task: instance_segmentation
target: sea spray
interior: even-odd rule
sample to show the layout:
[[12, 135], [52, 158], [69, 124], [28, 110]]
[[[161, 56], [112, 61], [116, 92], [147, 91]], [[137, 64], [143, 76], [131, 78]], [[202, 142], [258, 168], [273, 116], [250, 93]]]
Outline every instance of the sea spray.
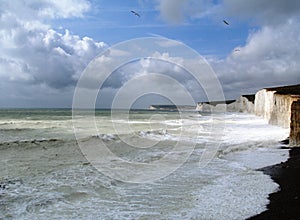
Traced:
[[[98, 126], [102, 126], [101, 133], [93, 134], [86, 130], [80, 142], [89, 143], [99, 139], [105, 142], [111, 151], [125, 160], [144, 163], [148, 163], [159, 159], [173, 149], [174, 143], [186, 144], [195, 143], [195, 148], [188, 160], [179, 168], [168, 176], [151, 183], [138, 184], [122, 182], [104, 175], [92, 166], [82, 153], [74, 136], [68, 110], [59, 117], [49, 110], [45, 111], [34, 112], [27, 111], [27, 119], [15, 117], [16, 113], [13, 111], [0, 118], [0, 135], [1, 139], [0, 148], [0, 181], [6, 188], [0, 191], [0, 218], [47, 219], [118, 218], [122, 219], [151, 218], [159, 219], [164, 218], [180, 219], [185, 218], [243, 219], [263, 211], [268, 202], [267, 195], [278, 189], [278, 185], [261, 172], [254, 170], [262, 166], [269, 165], [283, 161], [287, 158], [288, 154], [287, 150], [279, 150], [277, 142], [287, 137], [288, 131], [284, 129], [268, 125], [265, 121], [254, 116], [243, 114], [225, 114], [226, 125], [225, 132], [220, 148], [214, 158], [203, 168], [199, 168], [199, 161], [208, 142], [214, 141], [208, 133], [211, 120], [211, 115], [203, 115], [196, 118], [188, 115], [180, 120], [176, 113], [164, 113], [165, 121], [158, 120], [146, 121], [152, 113], [145, 111], [136, 111], [132, 117], [132, 125], [136, 125], [134, 133], [115, 134], [111, 128], [110, 116], [108, 111], [96, 111], [96, 121]], [[134, 148], [121, 142], [128, 137], [131, 142], [142, 139], [157, 142], [152, 148]], [[183, 137], [178, 137], [179, 129], [182, 124], [188, 125]], [[149, 124], [156, 129], [149, 129]]]

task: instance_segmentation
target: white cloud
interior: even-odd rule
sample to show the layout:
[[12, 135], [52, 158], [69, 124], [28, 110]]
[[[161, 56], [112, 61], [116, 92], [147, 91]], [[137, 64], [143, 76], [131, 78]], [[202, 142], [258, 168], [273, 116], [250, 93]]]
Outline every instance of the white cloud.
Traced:
[[297, 20], [290, 20], [280, 26], [264, 26], [258, 31], [250, 35], [245, 46], [239, 47], [238, 51], [233, 50], [233, 51], [226, 59], [213, 62], [216, 72], [218, 73], [221, 80], [227, 93], [233, 95], [235, 91], [242, 91], [245, 93], [252, 93], [263, 87], [291, 84], [296, 84], [300, 82], [300, 65], [299, 61], [300, 53], [300, 26]]
[[[197, 5], [194, 0], [178, 0], [176, 3], [170, 0], [158, 0], [158, 8], [163, 18], [169, 22], [178, 23], [182, 22], [187, 18], [197, 18], [196, 14], [209, 15], [211, 19], [225, 17], [236, 21], [239, 20], [245, 21], [260, 26], [256, 30], [250, 32], [246, 43], [237, 47], [224, 59], [213, 58], [209, 60], [218, 75], [227, 97], [234, 98], [242, 93], [253, 93], [263, 87], [291, 84], [300, 83], [300, 66], [299, 62], [300, 52], [300, 1], [296, 0], [292, 0], [287, 2], [280, 0], [275, 0], [271, 2], [267, 0], [255, 0], [251, 1], [231, 0], [224, 0], [213, 6], [209, 5], [205, 5], [199, 1]], [[195, 11], [188, 10], [192, 4]]]
[[[60, 90], [70, 89], [64, 100], [71, 96], [70, 91], [88, 62], [107, 46], [102, 42], [97, 42], [93, 39], [88, 37], [81, 37], [67, 30], [56, 31], [50, 24], [52, 19], [81, 18], [92, 7], [87, 0], [66, 0], [62, 1], [54, 0], [30, 0], [26, 1], [0, 1], [0, 90], [2, 94], [7, 93], [12, 100], [22, 99], [26, 101], [43, 100], [42, 95], [46, 95], [54, 100]], [[299, 83], [300, 79], [299, 69], [300, 45], [300, 0], [291, 0], [287, 3], [280, 0], [269, 1], [265, 0], [242, 1], [238, 0], [223, 0], [217, 5], [213, 5], [211, 1], [197, 0], [155, 0], [162, 19], [169, 23], [178, 24], [205, 16], [210, 16], [211, 19], [225, 17], [234, 20], [243, 19], [247, 22], [251, 21], [260, 27], [250, 33], [245, 45], [238, 45], [238, 51], [234, 51], [222, 60], [215, 58], [210, 60], [223, 85], [226, 95], [234, 98], [241, 93], [251, 93], [262, 87]], [[136, 74], [160, 73], [170, 75], [186, 86], [189, 91], [195, 91], [195, 97], [204, 98], [200, 94], [199, 86], [177, 65], [173, 65], [162, 60], [170, 60], [176, 64], [194, 65], [192, 60], [184, 60], [179, 57], [171, 57], [166, 53], [157, 53], [152, 56], [160, 61], [145, 59], [131, 64], [111, 75], [104, 86], [106, 90], [115, 91]], [[109, 51], [122, 56], [128, 52], [127, 51]], [[174, 46], [171, 41], [161, 46], [166, 48]], [[5, 97], [1, 97], [0, 104], [5, 102]], [[143, 79], [146, 84], [147, 78]], [[25, 96], [31, 98], [26, 100]], [[155, 83], [159, 86], [159, 82]]]
[[[7, 1], [7, 3], [1, 2], [1, 12], [0, 23], [2, 28], [0, 31], [0, 48], [2, 52], [0, 56], [0, 78], [9, 82], [22, 82], [30, 84], [42, 84], [54, 88], [63, 88], [74, 84], [82, 71], [91, 59], [95, 57], [106, 45], [102, 42], [97, 42], [90, 38], [86, 37], [82, 38], [65, 30], [64, 33], [60, 33], [51, 28], [43, 19], [56, 18], [79, 17], [90, 7], [88, 2], [82, 0], [48, 1]], [[41, 20], [37, 21], [38, 16]]]
[[[206, 92], [210, 92], [210, 98], [214, 98], [215, 94], [211, 91], [216, 89], [213, 79], [212, 81], [213, 76], [208, 76], [213, 72], [207, 70], [206, 68], [202, 69], [197, 69], [197, 75], [192, 75], [195, 73], [189, 73], [185, 68], [190, 68], [194, 70], [199, 67], [199, 61], [196, 57], [192, 57], [189, 59], [184, 59], [181, 57], [170, 56], [167, 52], [163, 53], [155, 51], [149, 58], [145, 58], [128, 63], [122, 66], [108, 76], [99, 94], [101, 96], [99, 99], [101, 103], [109, 103], [104, 99], [107, 97], [113, 97], [112, 94], [116, 94], [120, 89], [125, 93], [122, 97], [122, 103], [127, 101], [126, 94], [139, 94], [142, 91], [160, 91], [160, 93], [170, 96], [172, 92], [172, 97], [176, 97], [176, 100], [181, 100], [178, 104], [187, 104], [184, 98], [186, 94], [181, 92], [183, 90], [174, 89], [175, 82], [185, 88], [189, 95], [194, 98], [194, 101], [197, 102], [208, 98], [204, 90], [210, 87]], [[97, 88], [93, 83], [94, 82], [93, 77], [96, 73], [94, 73], [87, 77], [89, 82], [84, 85], [88, 85], [90, 89]], [[169, 79], [164, 81], [160, 77], [155, 77], [156, 74]], [[131, 86], [126, 88], [126, 91], [123, 87], [130, 82], [131, 84]], [[151, 99], [147, 99], [143, 102], [147, 108], [147, 102]], [[151, 98], [152, 104], [161, 101], [161, 100], [156, 101]], [[99, 64], [104, 59], [99, 59]], [[131, 81], [136, 81], [132, 84]], [[109, 90], [110, 95], [107, 94]]]

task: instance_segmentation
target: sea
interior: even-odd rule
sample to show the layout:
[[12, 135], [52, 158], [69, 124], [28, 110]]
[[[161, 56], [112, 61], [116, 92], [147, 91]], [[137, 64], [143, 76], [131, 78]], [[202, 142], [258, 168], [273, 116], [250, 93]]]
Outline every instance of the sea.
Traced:
[[[269, 202], [268, 195], [279, 190], [279, 186], [267, 175], [257, 169], [286, 161], [288, 157], [288, 150], [281, 148], [280, 141], [288, 137], [288, 129], [270, 125], [263, 119], [253, 115], [241, 113], [209, 113], [189, 111], [184, 112], [172, 111], [135, 110], [126, 111], [96, 110], [86, 115], [84, 110], [79, 114], [74, 114], [71, 109], [1, 109], [0, 114], [0, 219], [218, 219], [245, 219], [264, 211]], [[156, 164], [150, 170], [147, 165]], [[88, 148], [94, 149], [91, 154]]]

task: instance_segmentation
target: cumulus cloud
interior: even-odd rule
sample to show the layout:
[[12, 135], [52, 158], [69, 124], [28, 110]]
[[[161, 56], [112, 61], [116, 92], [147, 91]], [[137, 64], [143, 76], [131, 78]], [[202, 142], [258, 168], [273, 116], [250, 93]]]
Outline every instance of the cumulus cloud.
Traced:
[[[2, 28], [0, 31], [0, 48], [2, 52], [0, 56], [0, 77], [2, 81], [44, 85], [53, 88], [64, 88], [74, 84], [82, 71], [91, 59], [95, 57], [106, 45], [102, 42], [97, 42], [88, 37], [80, 37], [71, 33], [67, 29], [60, 33], [53, 29], [47, 24], [46, 20], [56, 18], [81, 17], [85, 11], [89, 9], [89, 3], [83, 0], [74, 0], [58, 1], [54, 0], [36, 1], [31, 1], [15, 1], [1, 2], [1, 11], [0, 24]], [[40, 18], [38, 22], [37, 18]]]
[[[205, 7], [201, 7], [201, 0], [197, 6], [193, 8], [199, 13], [197, 14], [207, 15], [212, 19], [215, 17], [227, 17], [237, 21], [237, 20], [249, 22], [257, 26], [255, 30], [250, 31], [245, 45], [237, 45], [227, 57], [223, 59], [213, 58], [209, 60], [217, 74], [222, 84], [227, 97], [234, 98], [241, 93], [253, 93], [262, 88], [281, 85], [300, 83], [300, 76], [299, 72], [300, 66], [299, 62], [300, 50], [300, 1], [296, 0], [292, 0], [287, 2], [279, 0], [270, 1], [266, 0], [240, 1], [242, 0], [224, 0], [213, 6]], [[163, 18], [167, 21], [177, 22], [175, 23], [183, 22], [186, 17], [195, 18], [196, 11], [186, 11], [187, 6], [195, 4], [193, 0], [184, 0], [175, 2], [166, 0], [158, 0], [158, 8]]]
[[233, 92], [234, 90], [243, 91], [246, 93], [252, 93], [263, 87], [270, 87], [276, 85], [282, 85], [300, 83], [300, 75], [299, 73], [300, 65], [298, 61], [300, 54], [300, 26], [296, 20], [291, 20], [283, 25], [274, 27], [264, 26], [258, 31], [250, 35], [245, 46], [238, 48], [238, 52], [234, 50], [225, 60], [212, 61], [214, 66], [219, 75], [221, 81], [225, 88], [226, 92]]
[[[145, 79], [149, 75], [153, 73], [158, 74], [169, 76], [176, 80], [185, 84], [188, 80], [192, 80], [194, 78], [188, 72], [181, 67], [185, 61], [182, 57], [171, 57], [167, 52], [165, 53], [154, 52], [150, 57], [143, 58], [125, 63], [110, 74], [105, 80], [105, 82], [102, 87], [105, 88], [112, 88], [116, 89], [120, 88], [123, 84], [136, 77], [143, 76]], [[104, 55], [100, 57], [101, 59], [96, 58], [97, 65], [103, 66], [107, 65], [107, 59], [112, 59], [109, 55], [104, 58]], [[89, 79], [91, 83], [94, 79], [93, 78], [97, 73], [87, 74]], [[90, 84], [92, 89], [93, 88], [92, 83]], [[158, 82], [157, 86], [160, 86]]]
[[270, 2], [265, 0], [259, 0], [244, 2], [233, 0], [224, 0], [223, 5], [224, 14], [230, 15], [242, 19], [247, 19], [252, 18], [252, 21], [261, 26], [258, 30], [249, 34], [246, 44], [239, 46], [228, 55], [226, 59], [213, 62], [216, 69], [224, 86], [225, 91], [232, 96], [237, 93], [233, 91], [242, 91], [245, 93], [253, 93], [263, 87], [268, 87], [291, 84], [295, 84], [300, 82], [300, 76], [299, 72], [300, 66], [298, 61], [300, 54], [300, 27], [299, 23], [300, 5], [299, 1], [293, 0], [288, 3], [278, 0]]
[[[60, 96], [58, 91], [64, 91], [65, 96], [61, 102], [57, 102], [57, 106], [73, 97], [70, 89], [77, 81], [82, 71], [93, 58], [106, 47], [105, 43], [96, 41], [88, 37], [81, 37], [68, 30], [57, 30], [50, 25], [53, 19], [78, 18], [83, 17], [87, 11], [91, 9], [91, 4], [86, 0], [29, 0], [25, 1], [0, 1], [0, 68], [0, 92], [8, 95], [0, 97], [0, 105], [9, 104], [19, 100], [32, 104], [36, 100], [43, 100], [44, 94], [55, 103], [55, 97]], [[174, 24], [180, 24], [205, 17], [212, 19], [226, 17], [234, 21], [241, 19], [256, 25], [255, 29], [251, 31], [245, 44], [236, 46], [228, 56], [223, 59], [214, 58], [209, 60], [222, 84], [227, 97], [234, 98], [241, 93], [252, 93], [263, 87], [300, 83], [299, 69], [300, 45], [300, 2], [296, 0], [291, 0], [287, 3], [281, 0], [270, 1], [266, 0], [243, 1], [237, 0], [208, 1], [202, 0], [156, 0], [156, 7], [160, 12], [160, 16], [164, 21]], [[171, 76], [183, 84], [192, 93], [196, 100], [205, 96], [199, 85], [182, 69], [177, 64], [194, 65], [192, 60], [185, 60], [179, 57], [171, 57], [166, 53], [154, 53], [151, 59], [142, 59], [119, 68], [108, 78], [103, 86], [105, 97], [111, 97], [123, 85], [135, 76], [145, 76], [152, 73], [159, 73]], [[88, 85], [93, 87], [93, 83], [100, 73], [93, 73]], [[123, 51], [109, 51], [123, 55], [127, 53]], [[164, 44], [165, 49], [174, 45]], [[104, 55], [98, 60], [110, 58]], [[174, 64], [163, 61], [167, 59], [171, 60]], [[155, 81], [155, 86], [160, 86], [159, 81]], [[142, 81], [147, 82], [148, 78], [144, 77]], [[10, 103], [6, 97], [10, 99]]]
[[[104, 103], [109, 106], [106, 98], [110, 97], [111, 102], [113, 100], [115, 95], [122, 90], [122, 104], [133, 101], [129, 99], [130, 94], [136, 95], [139, 94], [143, 91], [149, 91], [158, 93], [163, 96], [172, 97], [178, 101], [177, 104], [193, 104], [186, 99], [187, 94], [192, 97], [195, 103], [201, 101], [206, 100], [210, 98], [214, 100], [220, 99], [220, 94], [216, 94], [218, 91], [211, 71], [206, 71], [207, 63], [204, 64], [205, 67], [199, 69], [199, 59], [192, 57], [185, 59], [181, 57], [172, 56], [167, 52], [160, 53], [156, 51], [149, 57], [137, 60], [125, 64], [110, 74], [104, 83], [99, 93], [99, 103]], [[163, 101], [156, 96], [149, 96], [139, 103], [147, 107], [151, 103], [159, 104]], [[97, 89], [98, 87], [93, 85], [95, 73], [87, 75], [87, 83], [83, 83], [90, 89]], [[191, 73], [186, 68], [197, 69], [197, 73], [202, 76], [194, 75], [195, 72]], [[98, 63], [106, 63], [106, 61], [109, 57], [99, 59]], [[186, 92], [174, 87], [180, 85]], [[210, 97], [207, 96], [206, 92], [210, 92]], [[125, 86], [130, 84], [131, 86]]]

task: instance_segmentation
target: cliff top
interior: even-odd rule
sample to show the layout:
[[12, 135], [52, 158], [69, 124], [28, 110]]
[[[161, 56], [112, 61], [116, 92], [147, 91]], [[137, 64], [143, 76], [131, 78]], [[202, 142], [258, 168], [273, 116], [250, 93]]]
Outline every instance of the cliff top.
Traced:
[[300, 95], [300, 84], [295, 85], [285, 86], [269, 88], [264, 88], [268, 91], [276, 91], [276, 94], [289, 95]]
[[247, 98], [250, 102], [254, 103], [255, 99], [255, 94], [251, 94], [247, 95], [243, 95], [241, 96]]
[[229, 104], [234, 102], [237, 100], [225, 100], [223, 101], [218, 101], [204, 102], [200, 102], [197, 104], [207, 104], [215, 106], [219, 104]]
[[185, 109], [194, 109], [195, 107], [196, 106], [186, 105], [151, 105], [150, 104], [149, 109], [165, 110], [170, 110]]

